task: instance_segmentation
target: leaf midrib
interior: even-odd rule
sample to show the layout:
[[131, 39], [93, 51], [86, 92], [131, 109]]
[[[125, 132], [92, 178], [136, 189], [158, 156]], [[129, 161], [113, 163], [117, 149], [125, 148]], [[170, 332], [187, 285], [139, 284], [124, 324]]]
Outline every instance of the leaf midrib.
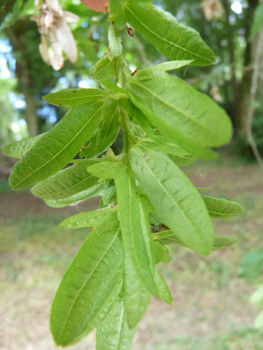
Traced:
[[201, 56], [196, 53], [190, 51], [168, 40], [167, 39], [160, 36], [156, 33], [154, 32], [142, 22], [140, 20], [129, 7], [127, 3], [126, 7], [136, 19], [144, 28], [158, 39], [159, 39], [173, 46], [178, 49], [188, 53], [191, 55], [196, 57], [202, 60], [209, 62], [210, 64], [214, 62], [213, 61], [208, 59], [205, 57]]

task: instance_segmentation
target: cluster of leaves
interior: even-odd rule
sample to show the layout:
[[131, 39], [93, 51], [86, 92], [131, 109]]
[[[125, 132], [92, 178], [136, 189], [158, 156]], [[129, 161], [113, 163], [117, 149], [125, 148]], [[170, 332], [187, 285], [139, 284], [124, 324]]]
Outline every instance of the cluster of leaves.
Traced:
[[[146, 310], [152, 294], [171, 305], [172, 297], [167, 285], [156, 268], [156, 264], [171, 261], [170, 251], [173, 245], [180, 245], [191, 249], [202, 255], [208, 255], [212, 251], [230, 246], [237, 241], [232, 238], [215, 236], [210, 218], [226, 218], [241, 214], [243, 210], [237, 203], [202, 195], [178, 167], [192, 163], [196, 158], [211, 159], [217, 155], [209, 148], [222, 145], [230, 141], [232, 133], [231, 123], [225, 112], [216, 103], [167, 72], [187, 65], [208, 65], [215, 61], [213, 53], [194, 30], [179, 24], [174, 17], [153, 5], [149, 1], [111, 0], [109, 4], [109, 51], [91, 70], [92, 76], [99, 81], [103, 89], [69, 89], [45, 96], [45, 101], [58, 106], [69, 106], [70, 110], [58, 124], [47, 133], [6, 146], [3, 150], [7, 155], [22, 159], [14, 166], [10, 181], [11, 188], [18, 190], [34, 185], [31, 192], [52, 207], [63, 207], [96, 196], [102, 196], [101, 206], [98, 210], [79, 214], [65, 220], [59, 225], [68, 228], [90, 227], [92, 231], [63, 277], [53, 302], [51, 314], [51, 331], [57, 344], [66, 346], [74, 343], [97, 327], [97, 350], [112, 349], [130, 349], [136, 326]], [[127, 21], [163, 54], [173, 61], [167, 62], [137, 71], [131, 72], [123, 58], [119, 30], [125, 28]], [[117, 157], [110, 147], [122, 129], [124, 149]], [[80, 159], [72, 159], [80, 152]]]

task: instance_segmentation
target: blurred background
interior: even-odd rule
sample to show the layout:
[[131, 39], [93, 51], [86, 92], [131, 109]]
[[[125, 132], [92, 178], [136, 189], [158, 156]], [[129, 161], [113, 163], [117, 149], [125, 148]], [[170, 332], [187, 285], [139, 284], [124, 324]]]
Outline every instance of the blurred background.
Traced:
[[[171, 307], [154, 298], [138, 328], [132, 350], [263, 350], [263, 302], [262, 277], [263, 251], [262, 228], [263, 195], [262, 170], [256, 159], [263, 155], [263, 28], [263, 8], [260, 0], [189, 0], [159, 0], [152, 3], [170, 12], [182, 23], [195, 28], [217, 56], [217, 63], [207, 67], [188, 67], [176, 71], [176, 75], [197, 89], [208, 95], [227, 111], [233, 123], [234, 133], [231, 144], [219, 150], [219, 157], [213, 162], [198, 161], [190, 166], [182, 168], [196, 187], [213, 188], [207, 194], [236, 201], [245, 207], [245, 212], [242, 216], [226, 220], [213, 220], [216, 234], [220, 236], [228, 235], [239, 239], [239, 243], [233, 247], [213, 253], [209, 258], [200, 257], [189, 250], [179, 247], [173, 251], [173, 261], [166, 265], [160, 264], [159, 268], [166, 279], [175, 301]], [[58, 209], [49, 208], [40, 199], [33, 197], [29, 190], [18, 192], [11, 191], [8, 184], [8, 177], [17, 159], [8, 158], [0, 150], [0, 350], [50, 350], [55, 349], [49, 330], [49, 313], [51, 302], [62, 276], [88, 234], [87, 230], [66, 230], [57, 227], [60, 221], [69, 216], [99, 207], [99, 198], [90, 200], [73, 207]], [[63, 9], [77, 14], [81, 19], [70, 26], [78, 46], [78, 58], [75, 65], [66, 60], [62, 69], [55, 71], [44, 63], [39, 53], [40, 36], [36, 23], [30, 19], [34, 9], [34, 0], [17, 0], [0, 28], [0, 147], [18, 140], [45, 132], [54, 126], [65, 114], [66, 109], [49, 105], [42, 99], [43, 95], [66, 88], [99, 87], [98, 83], [90, 78], [89, 70], [107, 50], [107, 15], [90, 11], [77, 0], [60, 0]], [[123, 30], [122, 35], [125, 51], [125, 57], [132, 70], [162, 62], [167, 59], [137, 33], [133, 39]], [[71, 348], [75, 350], [94, 350], [95, 332]], [[121, 138], [115, 142], [114, 149], [119, 150], [121, 146]], [[4, 7], [0, 4], [0, 17]], [[251, 294], [256, 291], [254, 297], [249, 301]]]

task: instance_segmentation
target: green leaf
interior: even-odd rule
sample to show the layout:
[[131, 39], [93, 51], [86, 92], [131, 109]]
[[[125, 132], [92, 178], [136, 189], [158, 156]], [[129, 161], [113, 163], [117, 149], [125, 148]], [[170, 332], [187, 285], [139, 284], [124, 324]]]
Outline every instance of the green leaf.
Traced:
[[155, 65], [149, 67], [141, 70], [135, 73], [137, 75], [148, 73], [161, 74], [167, 71], [175, 70], [183, 67], [192, 63], [194, 61], [190, 60], [182, 60], [178, 61], [171, 61], [165, 62]]
[[127, 0], [109, 0], [109, 5], [110, 13], [109, 20], [113, 22], [117, 27], [119, 29], [124, 29], [126, 25], [126, 22], [123, 10], [123, 7], [126, 1]]
[[124, 11], [126, 19], [136, 30], [156, 47], [160, 52], [171, 60], [193, 60], [192, 64], [198, 66], [204, 66], [212, 64], [216, 61], [215, 57], [212, 51], [201, 38], [198, 32], [189, 27], [182, 25], [170, 14], [148, 3], [134, 1], [130, 1], [125, 4]]
[[208, 196], [201, 195], [204, 201], [208, 211], [210, 217], [215, 218], [226, 218], [238, 216], [244, 212], [244, 208], [242, 206], [235, 202], [230, 201], [220, 198], [215, 198]]
[[85, 190], [97, 184], [99, 179], [90, 174], [86, 170], [87, 166], [94, 164], [97, 160], [82, 160], [82, 161], [70, 167], [58, 172], [52, 176], [45, 180], [40, 182], [31, 189], [32, 194], [37, 197], [42, 198], [48, 200], [55, 200], [60, 199], [67, 198]]
[[106, 55], [101, 58], [90, 70], [91, 77], [95, 79], [101, 81], [99, 80], [107, 79], [111, 78], [113, 74], [111, 67], [111, 62], [108, 56], [109, 55]]
[[169, 158], [178, 166], [186, 166], [191, 164], [197, 159], [193, 156], [189, 155], [186, 155], [176, 156], [168, 154]]
[[124, 111], [126, 111], [140, 127], [145, 133], [148, 136], [152, 139], [157, 142], [162, 142], [159, 140], [159, 136], [155, 135], [154, 131], [151, 126], [150, 127], [149, 121], [146, 116], [142, 113], [142, 111], [131, 103], [130, 100], [124, 99], [120, 99], [119, 102]]
[[51, 331], [57, 345], [67, 346], [76, 342], [84, 336], [88, 334], [92, 329], [99, 325], [115, 303], [121, 291], [123, 270], [122, 269], [122, 246], [120, 236], [120, 227], [117, 218], [110, 223], [93, 230], [74, 259], [64, 276], [61, 282], [53, 301], [51, 312]]
[[118, 29], [115, 27], [113, 23], [111, 23], [109, 29], [108, 33], [109, 47], [110, 52], [109, 53], [109, 59], [111, 60], [116, 57], [121, 55], [122, 53], [122, 40], [119, 33]]
[[160, 221], [157, 215], [153, 213], [150, 212], [149, 215], [149, 219], [150, 225], [152, 225], [156, 227], [157, 229], [160, 223]]
[[[178, 237], [169, 230], [165, 231], [162, 231], [158, 233], [154, 234], [153, 239], [157, 241], [163, 245], [178, 245], [182, 246], [187, 247]], [[214, 244], [212, 249], [213, 251], [223, 249], [231, 246], [237, 243], [237, 239], [229, 237], [223, 237], [215, 236]]]
[[106, 92], [100, 89], [79, 88], [81, 89], [69, 89], [61, 90], [57, 92], [48, 94], [43, 97], [45, 101], [51, 104], [59, 106], [66, 106], [75, 107], [79, 105], [84, 109], [86, 102], [92, 101], [92, 103], [101, 101], [104, 102], [109, 100], [111, 96]]
[[237, 239], [229, 237], [223, 237], [215, 236], [215, 242], [214, 240], [213, 251], [223, 249], [231, 246], [237, 243], [238, 241]]
[[44, 134], [40, 134], [40, 135], [24, 139], [25, 140], [18, 141], [11, 144], [9, 144], [3, 147], [2, 150], [7, 156], [18, 158], [22, 158], [33, 146], [43, 135]]
[[[125, 89], [118, 87], [114, 82], [109, 79], [105, 79], [100, 81], [101, 86], [106, 90], [108, 90], [114, 94], [115, 95], [120, 94], [126, 99], [128, 99], [129, 98]], [[125, 93], [125, 97], [124, 95]]]
[[263, 3], [259, 3], [257, 6], [253, 15], [253, 22], [251, 27], [250, 30], [249, 40], [251, 41], [253, 38], [257, 33], [263, 24]]
[[157, 264], [163, 260], [164, 256], [164, 249], [162, 245], [158, 242], [153, 242], [153, 247], [155, 262], [155, 264]]
[[144, 210], [142, 203], [136, 194], [129, 169], [119, 162], [107, 161], [88, 167], [88, 171], [101, 178], [114, 178], [117, 191], [117, 195], [119, 208], [119, 217], [120, 221], [124, 247], [125, 251], [130, 257], [138, 274], [152, 294], [158, 296], [157, 290], [154, 281], [153, 270], [154, 272], [154, 264], [152, 242], [151, 234], [149, 226], [148, 215]]
[[96, 157], [106, 151], [108, 147], [110, 147], [113, 143], [117, 137], [120, 129], [119, 112], [118, 106], [114, 104], [109, 112], [98, 129], [95, 133], [90, 140], [90, 144], [80, 152], [80, 157], [92, 158]]
[[[182, 166], [188, 165], [194, 162], [196, 158], [178, 146], [174, 144], [167, 144], [165, 137], [160, 135], [156, 135], [149, 123], [149, 121], [146, 116], [142, 112], [142, 111], [135, 106], [129, 101], [125, 99], [121, 99], [119, 102], [123, 108], [134, 120], [140, 127], [142, 131], [154, 141], [150, 143], [151, 140], [145, 138], [143, 141], [147, 140], [147, 148], [157, 151], [159, 143], [160, 147], [159, 151], [167, 154], [167, 146], [164, 145], [169, 145], [169, 149], [171, 153], [176, 155], [169, 155], [170, 159], [177, 165]], [[173, 146], [173, 151], [171, 151], [171, 146]]]
[[146, 311], [149, 304], [151, 295], [149, 291], [146, 287], [144, 283], [141, 279], [135, 268], [132, 260], [128, 254], [124, 254], [124, 302], [125, 308], [127, 315], [127, 320], [130, 328], [134, 328], [138, 323]]
[[147, 116], [151, 123], [158, 127], [162, 133], [168, 137], [171, 141], [197, 157], [208, 159], [214, 156], [213, 152], [205, 148], [223, 145], [231, 140], [232, 132], [231, 121], [222, 108], [221, 108], [210, 98], [192, 88], [184, 82], [166, 73], [158, 75], [144, 73], [130, 78], [126, 87], [132, 102]]
[[146, 157], [136, 148], [131, 148], [129, 155], [130, 165], [135, 176], [150, 200], [160, 220], [167, 226], [183, 241], [185, 245], [202, 255], [208, 255], [212, 249], [214, 238], [213, 227], [202, 199], [198, 192], [189, 180], [171, 160], [165, 155], [161, 153], [152, 153]]
[[74, 229], [92, 226], [92, 227], [96, 227], [100, 225], [105, 225], [113, 220], [117, 220], [117, 215], [118, 209], [116, 208], [108, 208], [104, 209], [101, 209], [93, 211], [86, 212], [80, 213], [71, 217], [66, 219], [60, 223], [59, 227]]
[[102, 198], [100, 203], [100, 207], [103, 208], [104, 206], [107, 207], [108, 205], [112, 205], [116, 203], [117, 201], [116, 187], [113, 180], [109, 180], [105, 185], [105, 189], [102, 195]]
[[172, 297], [171, 293], [164, 279], [158, 270], [156, 268], [155, 273], [155, 281], [158, 288], [160, 298], [166, 303], [170, 305], [171, 305], [173, 300]]
[[245, 279], [249, 281], [255, 280], [257, 278], [262, 274], [263, 258], [263, 250], [258, 250], [260, 251], [254, 251], [246, 255], [241, 259], [238, 270], [238, 276]]
[[173, 260], [172, 255], [171, 255], [169, 250], [168, 250], [166, 246], [164, 248], [164, 257], [161, 262], [166, 264], [171, 262]]
[[78, 203], [93, 197], [100, 196], [103, 194], [105, 188], [103, 183], [102, 183], [80, 192], [72, 196], [68, 197], [64, 199], [56, 200], [44, 200], [45, 203], [49, 206], [55, 208], [60, 208]]
[[114, 101], [109, 101], [111, 95], [107, 94], [103, 98], [98, 100], [92, 93], [90, 97], [86, 96], [85, 103], [76, 106], [76, 101], [72, 102], [68, 101], [66, 104], [74, 103], [74, 106], [56, 126], [48, 132], [44, 134], [33, 146], [28, 153], [24, 156], [22, 160], [15, 165], [9, 181], [12, 189], [18, 190], [32, 185], [49, 177], [67, 165], [74, 156], [78, 153], [81, 148], [92, 135], [102, 120], [108, 108], [112, 103], [117, 103]]
[[123, 300], [118, 300], [114, 305], [108, 315], [97, 328], [96, 335], [96, 350], [130, 350], [131, 345], [133, 340], [136, 329], [130, 329], [127, 322], [127, 316], [125, 311], [124, 304]]
[[[161, 152], [167, 154], [169, 154], [169, 157], [175, 164], [180, 165], [188, 165], [194, 162], [196, 158], [191, 155], [180, 147], [174, 144], [170, 143], [156, 143], [155, 141], [148, 139], [144, 139], [140, 141], [139, 141], [137, 145], [138, 146], [143, 149], [147, 151], [147, 150], [151, 150], [157, 152]], [[161, 137], [159, 137], [159, 140], [161, 140]]]

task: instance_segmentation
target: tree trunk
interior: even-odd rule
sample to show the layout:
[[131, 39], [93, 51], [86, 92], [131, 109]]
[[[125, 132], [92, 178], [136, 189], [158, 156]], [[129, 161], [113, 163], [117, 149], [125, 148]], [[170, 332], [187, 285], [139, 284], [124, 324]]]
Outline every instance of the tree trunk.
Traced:
[[26, 21], [20, 20], [13, 25], [5, 29], [7, 35], [14, 50], [19, 53], [16, 63], [16, 75], [18, 79], [19, 85], [19, 89], [25, 97], [26, 107], [25, 113], [28, 130], [30, 136], [35, 136], [39, 134], [39, 126], [36, 103], [32, 91], [33, 86], [34, 88], [34, 82], [33, 78], [31, 74], [30, 66], [28, 58], [28, 54], [26, 50], [27, 44], [25, 36], [26, 29]]
[[250, 92], [252, 84], [252, 79], [254, 67], [254, 55], [256, 48], [258, 40], [258, 36], [255, 36], [252, 41], [248, 41], [248, 39], [255, 9], [259, 3], [259, 0], [249, 0], [248, 5], [249, 5], [246, 26], [246, 36], [245, 34], [246, 41], [246, 45], [243, 68], [243, 74], [241, 82], [239, 86], [238, 97], [237, 109], [236, 120], [235, 128], [237, 136], [242, 137], [246, 135], [246, 122], [250, 107]]

